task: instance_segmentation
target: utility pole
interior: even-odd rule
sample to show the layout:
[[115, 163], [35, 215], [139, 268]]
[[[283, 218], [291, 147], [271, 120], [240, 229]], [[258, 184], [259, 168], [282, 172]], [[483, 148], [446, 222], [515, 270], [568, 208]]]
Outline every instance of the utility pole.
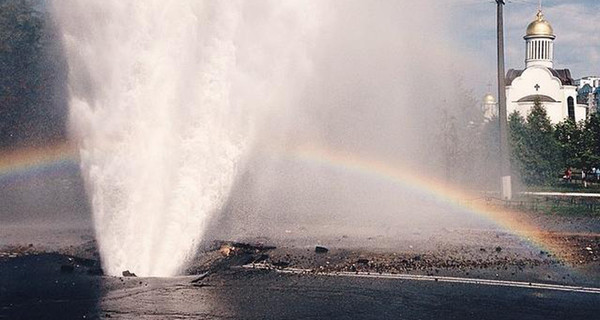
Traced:
[[503, 7], [505, 4], [505, 0], [496, 0], [497, 6], [497, 38], [498, 72], [498, 97], [499, 117], [500, 149], [500, 162], [501, 184], [501, 197], [505, 200], [511, 200], [512, 196], [512, 191], [509, 155], [510, 153], [508, 142], [507, 109], [506, 104], [504, 50], [503, 13]]

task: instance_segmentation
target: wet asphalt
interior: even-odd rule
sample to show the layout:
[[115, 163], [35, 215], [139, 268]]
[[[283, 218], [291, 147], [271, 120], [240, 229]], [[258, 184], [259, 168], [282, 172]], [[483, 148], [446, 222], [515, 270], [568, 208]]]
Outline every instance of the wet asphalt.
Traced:
[[88, 275], [89, 268], [81, 267], [61, 272], [61, 266], [68, 262], [68, 257], [56, 254], [43, 254], [0, 260], [0, 319], [596, 319], [600, 318], [600, 294], [569, 292], [562, 291], [426, 281], [283, 274], [272, 271], [229, 269], [213, 274], [193, 284], [193, 276], [174, 278], [124, 278]]

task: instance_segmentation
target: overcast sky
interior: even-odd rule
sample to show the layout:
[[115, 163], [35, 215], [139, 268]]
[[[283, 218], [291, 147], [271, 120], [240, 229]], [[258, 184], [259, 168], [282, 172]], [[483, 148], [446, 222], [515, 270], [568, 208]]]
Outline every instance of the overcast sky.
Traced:
[[[560, 69], [566, 68], [570, 69], [574, 78], [578, 78], [590, 75], [600, 75], [600, 33], [597, 28], [600, 16], [600, 0], [544, 0], [543, 5], [544, 15], [553, 27], [557, 37], [555, 41], [555, 68]], [[496, 50], [495, 28], [496, 10], [495, 0], [453, 0], [445, 5], [452, 18], [452, 24], [451, 28], [457, 30], [453, 39], [459, 47], [473, 62], [473, 72], [465, 71], [464, 77], [465, 85], [478, 94], [488, 90], [488, 82], [495, 86]], [[527, 25], [534, 19], [537, 11], [538, 0], [508, 0], [505, 10], [506, 69], [524, 67], [524, 53], [525, 43], [523, 39]], [[479, 82], [484, 82], [484, 89], [479, 86]]]

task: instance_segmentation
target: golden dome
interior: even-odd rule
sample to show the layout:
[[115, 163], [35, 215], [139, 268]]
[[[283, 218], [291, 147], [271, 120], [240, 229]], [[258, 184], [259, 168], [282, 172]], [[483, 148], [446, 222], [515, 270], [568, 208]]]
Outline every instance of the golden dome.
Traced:
[[532, 22], [531, 22], [527, 28], [526, 37], [545, 36], [551, 37], [555, 38], [554, 34], [553, 29], [549, 22], [545, 20], [541, 10], [539, 10], [536, 19]]
[[483, 98], [483, 103], [487, 105], [490, 104], [496, 104], [496, 100], [494, 96], [492, 94], [488, 93]]

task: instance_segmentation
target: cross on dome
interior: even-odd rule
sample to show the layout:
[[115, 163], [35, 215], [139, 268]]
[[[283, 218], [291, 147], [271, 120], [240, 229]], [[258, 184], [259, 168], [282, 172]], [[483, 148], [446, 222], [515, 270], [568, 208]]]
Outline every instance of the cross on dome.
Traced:
[[536, 15], [535, 20], [531, 22], [527, 28], [526, 37], [538, 37], [538, 36], [554, 38], [554, 32], [552, 27], [549, 22], [545, 18], [541, 6]]
[[536, 15], [537, 17], [537, 21], [544, 21], [544, 16], [542, 10], [543, 9], [539, 9]]

